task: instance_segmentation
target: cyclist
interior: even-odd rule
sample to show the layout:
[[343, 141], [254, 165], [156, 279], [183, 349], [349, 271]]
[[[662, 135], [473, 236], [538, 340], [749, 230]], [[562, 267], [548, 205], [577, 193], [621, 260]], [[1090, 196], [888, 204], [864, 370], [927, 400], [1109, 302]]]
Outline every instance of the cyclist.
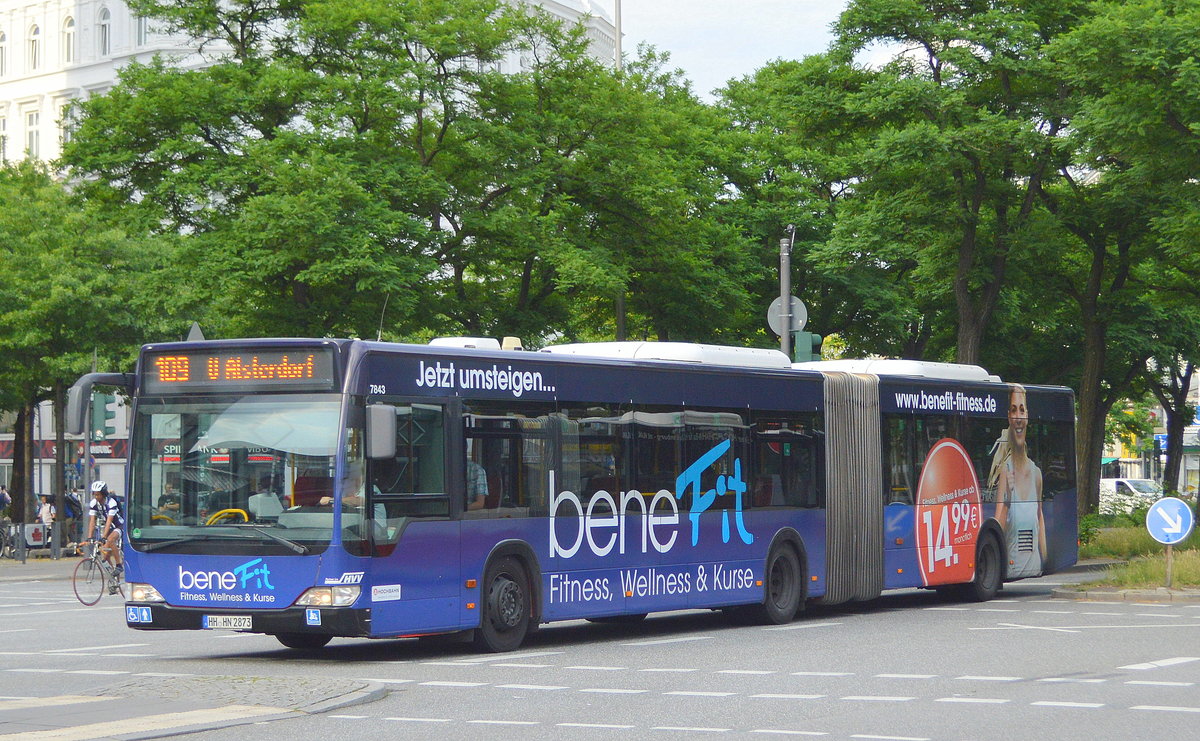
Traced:
[[93, 498], [88, 507], [88, 520], [85, 532], [94, 537], [101, 545], [104, 558], [114, 568], [114, 583], [109, 589], [110, 594], [115, 594], [123, 577], [123, 566], [121, 550], [121, 536], [124, 523], [120, 508], [115, 497], [111, 496], [105, 481], [99, 480], [92, 483], [91, 490]]

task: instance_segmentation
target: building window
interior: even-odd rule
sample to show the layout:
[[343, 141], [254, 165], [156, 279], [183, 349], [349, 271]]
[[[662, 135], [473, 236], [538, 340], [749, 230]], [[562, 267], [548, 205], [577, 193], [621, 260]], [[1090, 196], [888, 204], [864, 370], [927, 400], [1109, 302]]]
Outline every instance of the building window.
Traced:
[[64, 144], [70, 141], [78, 124], [75, 118], [75, 109], [73, 105], [68, 104], [61, 107], [61, 113], [60, 125], [61, 133], [61, 142]]
[[7, 131], [6, 118], [0, 118], [0, 164], [7, 162]]
[[111, 54], [111, 14], [107, 8], [100, 10], [97, 29], [98, 37], [98, 48], [100, 56], [107, 56]]
[[138, 16], [137, 19], [137, 45], [140, 47], [146, 46], [149, 38], [149, 21], [147, 18]]
[[6, 35], [0, 31], [0, 77], [7, 75], [7, 52]]
[[62, 39], [62, 52], [64, 64], [70, 64], [76, 61], [75, 54], [75, 22], [73, 18], [68, 17], [63, 24]]
[[35, 25], [30, 28], [29, 45], [29, 68], [31, 71], [39, 68], [40, 64], [40, 47], [41, 41], [40, 28]]
[[26, 113], [26, 155], [31, 158], [36, 158], [40, 156], [40, 146], [39, 130], [40, 114], [36, 111]]

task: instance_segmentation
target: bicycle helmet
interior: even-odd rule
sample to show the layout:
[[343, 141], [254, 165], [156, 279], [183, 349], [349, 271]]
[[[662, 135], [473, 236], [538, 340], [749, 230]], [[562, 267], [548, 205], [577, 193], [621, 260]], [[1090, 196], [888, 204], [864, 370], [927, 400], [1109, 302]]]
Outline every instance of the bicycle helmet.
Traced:
[[102, 480], [97, 480], [91, 484], [91, 491], [94, 493], [99, 492], [108, 493], [106, 482]]

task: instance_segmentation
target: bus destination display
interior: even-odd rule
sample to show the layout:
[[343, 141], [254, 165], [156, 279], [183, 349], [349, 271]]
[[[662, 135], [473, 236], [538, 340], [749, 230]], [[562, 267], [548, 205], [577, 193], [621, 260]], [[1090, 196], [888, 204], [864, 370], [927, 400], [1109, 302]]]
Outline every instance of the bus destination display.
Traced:
[[317, 347], [280, 349], [189, 351], [154, 353], [146, 355], [144, 369], [144, 393], [172, 393], [256, 389], [331, 390], [336, 386], [332, 348]]

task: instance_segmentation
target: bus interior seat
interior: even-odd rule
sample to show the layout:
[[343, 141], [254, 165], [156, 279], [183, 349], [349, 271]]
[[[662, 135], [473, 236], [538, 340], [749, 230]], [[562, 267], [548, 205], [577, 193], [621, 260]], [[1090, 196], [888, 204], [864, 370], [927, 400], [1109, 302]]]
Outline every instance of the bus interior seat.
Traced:
[[299, 506], [319, 506], [321, 497], [332, 497], [333, 487], [332, 478], [327, 476], [314, 476], [304, 475], [296, 478], [293, 489], [293, 504]]

